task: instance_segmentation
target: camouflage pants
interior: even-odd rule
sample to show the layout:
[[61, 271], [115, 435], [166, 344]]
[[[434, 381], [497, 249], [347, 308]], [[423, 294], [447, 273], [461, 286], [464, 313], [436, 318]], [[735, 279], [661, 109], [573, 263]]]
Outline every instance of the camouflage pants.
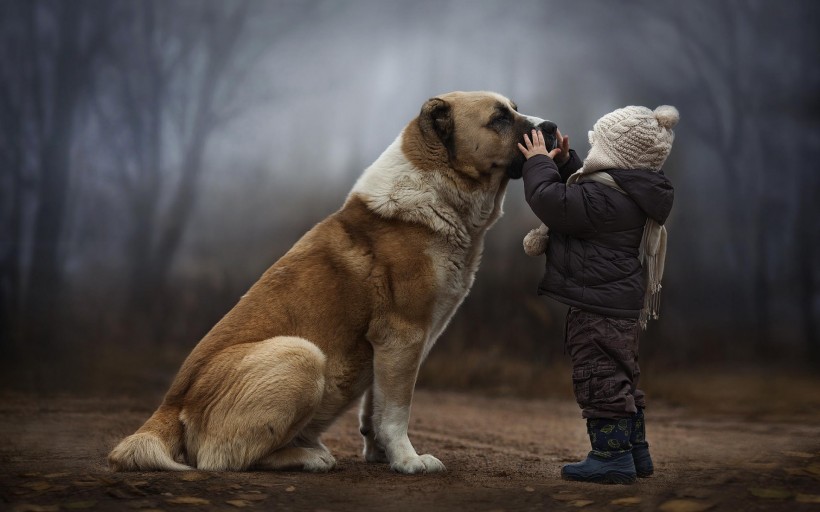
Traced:
[[584, 418], [606, 418], [615, 419], [632, 417], [637, 411], [637, 407], [645, 407], [645, 395], [638, 387], [640, 372], [638, 361], [638, 335], [639, 329], [637, 319], [609, 317], [571, 307], [568, 313], [566, 327], [566, 343], [573, 365], [572, 376], [574, 392]]

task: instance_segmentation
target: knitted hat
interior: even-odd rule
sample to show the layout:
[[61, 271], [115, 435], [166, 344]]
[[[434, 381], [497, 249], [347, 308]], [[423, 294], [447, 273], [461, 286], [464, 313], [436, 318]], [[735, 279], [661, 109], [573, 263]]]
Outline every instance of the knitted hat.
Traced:
[[679, 120], [679, 114], [675, 106], [661, 105], [653, 111], [643, 106], [628, 106], [614, 111], [600, 118], [589, 133], [590, 151], [584, 162], [585, 172], [614, 168], [621, 169], [648, 169], [656, 171], [661, 169], [670, 152], [674, 138], [673, 128]]

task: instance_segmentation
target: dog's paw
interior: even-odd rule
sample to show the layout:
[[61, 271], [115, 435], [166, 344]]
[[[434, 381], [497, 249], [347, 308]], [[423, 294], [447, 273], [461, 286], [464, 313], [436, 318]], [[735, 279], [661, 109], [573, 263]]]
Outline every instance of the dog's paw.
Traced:
[[420, 456], [408, 457], [391, 463], [391, 469], [397, 472], [405, 474], [434, 473], [446, 471], [446, 468], [442, 462], [432, 455], [425, 454]]
[[303, 470], [309, 472], [321, 473], [322, 472], [327, 472], [333, 469], [336, 464], [336, 460], [330, 452], [323, 450], [311, 450], [310, 456], [305, 459], [303, 465]]
[[363, 454], [367, 462], [372, 463], [385, 463], [389, 462], [385, 450], [374, 441], [366, 439]]

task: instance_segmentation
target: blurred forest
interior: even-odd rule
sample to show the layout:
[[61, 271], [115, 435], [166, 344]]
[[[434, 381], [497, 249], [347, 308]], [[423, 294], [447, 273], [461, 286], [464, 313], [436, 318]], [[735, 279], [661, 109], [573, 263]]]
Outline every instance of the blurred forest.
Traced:
[[[599, 116], [626, 104], [677, 106], [681, 113], [675, 146], [665, 170], [676, 186], [661, 317], [642, 339], [642, 356], [658, 368], [684, 369], [712, 365], [820, 365], [820, 174], [816, 168], [820, 157], [820, 3], [811, 1], [703, 0], [688, 2], [645, 0], [522, 1], [238, 0], [4, 0], [0, 5], [0, 382], [4, 387], [42, 390], [128, 388], [128, 381], [164, 387], [184, 356], [248, 287], [311, 226], [340, 207], [359, 173], [381, 153], [429, 97], [452, 90], [494, 90], [514, 99], [522, 112], [555, 120], [582, 156], [587, 152], [586, 133]], [[427, 361], [442, 386], [498, 385], [561, 360], [565, 307], [534, 295], [544, 262], [524, 256], [520, 239], [538, 222], [525, 205], [520, 180], [509, 187], [504, 216], [490, 233], [476, 285]]]

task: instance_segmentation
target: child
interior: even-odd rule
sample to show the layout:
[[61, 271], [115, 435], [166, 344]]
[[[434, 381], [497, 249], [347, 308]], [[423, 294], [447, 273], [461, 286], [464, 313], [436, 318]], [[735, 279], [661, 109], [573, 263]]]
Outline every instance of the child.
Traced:
[[557, 149], [547, 152], [542, 134], [536, 131], [518, 147], [527, 159], [523, 171], [526, 201], [549, 230], [548, 243], [544, 226], [530, 233], [524, 241], [528, 254], [547, 252], [546, 273], [537, 291], [570, 306], [566, 321], [565, 344], [571, 356], [574, 393], [586, 422], [592, 450], [584, 461], [562, 467], [562, 478], [570, 480], [625, 484], [653, 474], [653, 465], [645, 438], [644, 415], [644, 393], [639, 390], [638, 331], [650, 317], [656, 318], [666, 244], [665, 222], [673, 204], [673, 186], [660, 169], [670, 152], [679, 115], [673, 106], [661, 106], [653, 111], [644, 107], [630, 106], [613, 111], [599, 119], [589, 133], [591, 148], [584, 165], [559, 132]]

